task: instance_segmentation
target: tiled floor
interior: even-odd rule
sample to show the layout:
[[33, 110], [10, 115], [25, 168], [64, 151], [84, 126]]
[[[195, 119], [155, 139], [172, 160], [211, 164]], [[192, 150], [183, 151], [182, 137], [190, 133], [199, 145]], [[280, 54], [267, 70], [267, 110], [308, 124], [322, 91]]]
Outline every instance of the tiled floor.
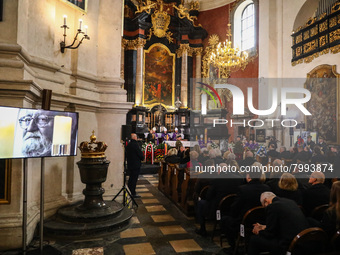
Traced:
[[[194, 221], [194, 218], [185, 216], [171, 201], [158, 191], [157, 184], [157, 176], [149, 175], [140, 176], [137, 188], [137, 193], [141, 195], [141, 198], [136, 200], [138, 207], [127, 228], [121, 232], [97, 239], [84, 241], [76, 241], [60, 240], [56, 241], [52, 240], [46, 240], [49, 244], [58, 250], [64, 255], [132, 255], [147, 255], [149, 254], [170, 255], [179, 253], [185, 255], [204, 254], [224, 254], [218, 244], [219, 239], [216, 237], [213, 243], [209, 237], [204, 238], [195, 234], [194, 230], [197, 226]], [[207, 230], [212, 229], [212, 225], [208, 225]], [[5, 253], [9, 255], [18, 253]], [[224, 243], [224, 247], [229, 246]]]

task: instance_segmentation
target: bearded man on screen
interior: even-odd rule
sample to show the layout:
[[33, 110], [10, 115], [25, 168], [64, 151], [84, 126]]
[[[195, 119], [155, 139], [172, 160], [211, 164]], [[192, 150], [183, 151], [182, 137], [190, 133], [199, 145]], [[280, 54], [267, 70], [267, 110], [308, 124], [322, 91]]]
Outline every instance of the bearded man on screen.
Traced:
[[22, 155], [29, 157], [42, 157], [51, 155], [53, 132], [54, 116], [50, 116], [50, 112], [42, 110], [32, 110], [22, 109], [20, 112], [19, 125], [23, 130], [23, 134]]

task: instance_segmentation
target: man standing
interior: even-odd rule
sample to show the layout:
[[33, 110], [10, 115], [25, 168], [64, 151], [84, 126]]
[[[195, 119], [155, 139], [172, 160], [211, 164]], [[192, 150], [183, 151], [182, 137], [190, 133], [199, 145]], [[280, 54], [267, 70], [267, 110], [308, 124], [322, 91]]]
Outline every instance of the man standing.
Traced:
[[313, 141], [312, 140], [312, 136], [310, 135], [308, 136], [307, 137], [307, 143], [306, 141], [307, 146], [310, 151], [313, 151], [315, 146], [315, 142]]
[[141, 166], [141, 162], [144, 158], [143, 153], [139, 147], [138, 143], [137, 142], [137, 136], [134, 132], [131, 135], [131, 140], [129, 144], [128, 144], [126, 148], [126, 152], [127, 166], [129, 174], [128, 186], [131, 193], [134, 198], [140, 198], [140, 196], [136, 194], [136, 191], [135, 191]]

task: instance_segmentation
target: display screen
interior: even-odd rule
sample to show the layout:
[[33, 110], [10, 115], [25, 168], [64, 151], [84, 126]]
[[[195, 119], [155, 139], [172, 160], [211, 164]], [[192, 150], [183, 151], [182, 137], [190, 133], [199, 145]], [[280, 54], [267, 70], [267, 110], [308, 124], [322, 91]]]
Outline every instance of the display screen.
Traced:
[[78, 113], [72, 112], [53, 111], [38, 109], [30, 109], [6, 107], [0, 107], [0, 158], [23, 158], [44, 157], [75, 156], [77, 152], [78, 115]]

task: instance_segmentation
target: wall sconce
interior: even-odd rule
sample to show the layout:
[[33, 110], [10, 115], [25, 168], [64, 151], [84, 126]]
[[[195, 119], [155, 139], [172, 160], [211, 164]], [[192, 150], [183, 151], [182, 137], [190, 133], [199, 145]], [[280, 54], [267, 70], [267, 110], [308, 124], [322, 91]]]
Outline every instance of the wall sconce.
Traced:
[[[64, 39], [61, 43], [60, 41], [60, 49], [61, 53], [64, 53], [65, 49], [65, 48], [72, 49], [77, 49], [80, 45], [84, 39], [90, 40], [90, 38], [87, 34], [87, 28], [88, 28], [85, 24], [85, 27], [84, 25], [85, 31], [84, 33], [81, 29], [82, 25], [82, 21], [80, 18], [79, 23], [79, 29], [78, 29], [73, 41], [71, 45], [66, 46], [66, 29], [70, 29], [69, 28], [66, 23], [67, 16], [65, 14], [64, 16], [64, 22], [63, 26], [60, 27], [63, 28], [64, 28], [64, 33], [63, 35]], [[80, 40], [77, 46], [74, 46], [75, 43], [79, 34], [84, 34], [83, 38]]]

